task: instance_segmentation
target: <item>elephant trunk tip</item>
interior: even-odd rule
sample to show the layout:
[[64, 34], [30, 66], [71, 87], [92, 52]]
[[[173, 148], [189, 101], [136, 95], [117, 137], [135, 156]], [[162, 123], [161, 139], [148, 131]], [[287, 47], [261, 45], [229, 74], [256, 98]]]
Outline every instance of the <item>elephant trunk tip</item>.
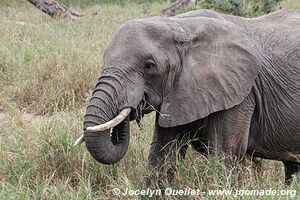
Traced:
[[129, 134], [130, 130], [129, 129], [129, 119], [128, 114], [125, 119], [120, 123], [112, 129], [102, 131], [98, 132], [86, 130], [84, 135], [84, 139], [87, 148], [90, 153], [94, 159], [103, 164], [113, 164], [119, 161], [123, 158], [127, 151], [129, 144], [130, 137]]

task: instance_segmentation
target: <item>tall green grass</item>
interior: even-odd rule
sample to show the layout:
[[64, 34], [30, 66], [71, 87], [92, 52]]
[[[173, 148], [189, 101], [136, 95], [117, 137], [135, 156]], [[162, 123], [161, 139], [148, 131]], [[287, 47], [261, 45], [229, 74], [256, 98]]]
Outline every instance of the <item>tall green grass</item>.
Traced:
[[[118, 188], [122, 191], [128, 189], [146, 189], [143, 180], [148, 175], [147, 166], [147, 157], [150, 147], [153, 116], [149, 116], [144, 120], [141, 129], [132, 123], [131, 141], [129, 149], [124, 159], [114, 165], [109, 166], [101, 165], [91, 158], [84, 146], [76, 147], [71, 145], [82, 131], [81, 121], [83, 110], [65, 113], [56, 113], [38, 123], [23, 120], [18, 111], [12, 106], [9, 111], [11, 120], [2, 123], [3, 134], [1, 138], [0, 155], [0, 199], [115, 199], [111, 189]], [[210, 155], [206, 158], [189, 149], [185, 161], [178, 161], [177, 174], [172, 184], [165, 183], [165, 187], [171, 187], [175, 189], [192, 188], [205, 192], [216, 189], [262, 189], [272, 189], [276, 190], [293, 189], [300, 191], [300, 181], [294, 181], [292, 185], [287, 187], [283, 184], [284, 176], [282, 163], [271, 161], [263, 161], [260, 167], [248, 161], [243, 165], [239, 166], [239, 173], [235, 175], [225, 167], [222, 158], [216, 155]], [[208, 194], [202, 194], [195, 199], [214, 199], [218, 198], [229, 199], [236, 199], [230, 196], [208, 196]], [[182, 196], [168, 196], [167, 199], [187, 199]], [[138, 199], [143, 197], [124, 196], [120, 199]], [[259, 199], [270, 199], [266, 196]], [[195, 197], [187, 197], [193, 199]]]
[[[141, 129], [132, 123], [131, 140], [129, 148], [125, 158], [115, 165], [109, 166], [101, 165], [91, 158], [84, 146], [76, 147], [71, 146], [82, 131], [82, 118], [85, 106], [102, 67], [102, 55], [105, 48], [120, 25], [129, 19], [158, 15], [160, 11], [167, 4], [158, 2], [144, 4], [130, 3], [117, 4], [108, 3], [82, 5], [82, 1], [78, 4], [69, 4], [76, 10], [80, 11], [85, 16], [75, 23], [65, 20], [55, 20], [42, 13], [24, 0], [16, 1], [0, 1], [0, 104], [5, 110], [9, 117], [0, 122], [0, 199], [116, 199], [111, 190], [116, 187], [124, 191], [128, 188], [133, 189], [146, 189], [144, 185], [144, 179], [147, 174], [147, 157], [149, 152], [152, 134], [153, 122], [152, 114], [143, 119]], [[166, 183], [166, 187], [182, 189], [188, 187], [206, 192], [210, 189], [295, 189], [299, 192], [300, 186], [299, 175], [291, 186], [286, 187], [283, 183], [284, 173], [282, 164], [274, 161], [262, 161], [260, 166], [247, 161], [245, 165], [241, 165], [239, 173], [233, 176], [230, 170], [226, 169], [221, 157], [210, 155], [206, 158], [189, 149], [185, 161], [178, 161], [177, 174], [172, 185]], [[44, 115], [39, 121], [27, 120], [22, 117], [22, 112], [27, 112]], [[212, 196], [202, 194], [195, 199], [238, 199], [236, 197]], [[194, 197], [167, 196], [162, 198], [169, 199], [194, 199]], [[145, 197], [137, 197], [127, 196], [120, 199], [148, 199]], [[24, 26], [16, 22], [26, 22]], [[259, 199], [269, 199], [269, 197], [262, 197]]]

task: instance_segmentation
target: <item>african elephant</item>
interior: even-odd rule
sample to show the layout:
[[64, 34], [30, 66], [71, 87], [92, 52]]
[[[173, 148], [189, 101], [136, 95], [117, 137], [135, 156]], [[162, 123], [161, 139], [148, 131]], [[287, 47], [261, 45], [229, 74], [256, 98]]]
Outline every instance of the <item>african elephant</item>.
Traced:
[[[155, 170], [160, 168], [163, 164], [167, 148], [162, 148], [172, 141], [178, 143], [185, 138], [187, 133], [189, 138], [199, 138], [191, 141], [191, 145], [200, 152], [205, 153], [204, 147], [208, 145], [216, 150], [240, 159], [249, 154], [258, 157], [283, 161], [286, 171], [286, 182], [290, 181], [293, 173], [299, 171], [300, 139], [299, 123], [300, 107], [300, 92], [299, 88], [300, 78], [300, 10], [282, 10], [263, 16], [250, 19], [223, 14], [207, 10], [198, 10], [179, 15], [171, 18], [155, 17], [127, 21], [118, 31], [104, 53], [104, 67], [100, 78], [95, 87], [84, 117], [84, 140], [87, 148], [93, 158], [104, 164], [113, 164], [122, 159], [129, 145], [129, 122], [139, 118], [155, 109], [156, 114], [154, 135], [149, 157], [149, 168]], [[187, 145], [182, 145], [179, 150], [180, 156], [184, 158]], [[171, 146], [168, 151], [175, 150]]]

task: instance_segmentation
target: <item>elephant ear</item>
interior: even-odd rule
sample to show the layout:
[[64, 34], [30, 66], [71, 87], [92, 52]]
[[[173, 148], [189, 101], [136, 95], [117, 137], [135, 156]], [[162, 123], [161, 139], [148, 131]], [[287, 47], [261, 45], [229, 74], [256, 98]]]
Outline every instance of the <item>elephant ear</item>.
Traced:
[[205, 117], [212, 113], [230, 108], [241, 103], [249, 94], [261, 67], [261, 58], [255, 43], [250, 38], [247, 33], [237, 26], [224, 20], [204, 18], [202, 17], [197, 19], [193, 18], [191, 22], [190, 19], [176, 20], [177, 27], [179, 31], [174, 31], [177, 44], [180, 44], [179, 50], [181, 59], [181, 71], [177, 78], [174, 82], [173, 87], [164, 99], [160, 109], [161, 114], [158, 120], [159, 125], [163, 127], [171, 127], [186, 124]]

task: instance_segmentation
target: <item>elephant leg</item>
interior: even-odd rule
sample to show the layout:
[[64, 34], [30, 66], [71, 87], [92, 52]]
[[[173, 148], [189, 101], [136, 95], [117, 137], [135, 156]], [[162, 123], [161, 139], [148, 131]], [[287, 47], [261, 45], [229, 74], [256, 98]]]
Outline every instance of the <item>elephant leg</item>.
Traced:
[[[187, 144], [180, 144], [180, 142], [176, 142], [178, 143], [174, 146], [168, 149], [167, 151], [169, 151], [169, 154], [166, 155], [169, 157], [170, 162], [168, 163], [166, 167], [167, 171], [167, 179], [169, 183], [171, 183], [175, 176], [177, 170], [177, 166], [184, 160], [188, 146]], [[164, 168], [161, 169], [164, 170]], [[182, 141], [181, 139], [180, 141]]]
[[[167, 172], [167, 179], [170, 183], [174, 177], [176, 169], [175, 163], [182, 159], [184, 159], [188, 145], [183, 143], [183, 130], [178, 128], [163, 128], [158, 126], [156, 121], [153, 139], [151, 146], [150, 153], [148, 159], [148, 165], [151, 175], [152, 175], [158, 172], [159, 179], [158, 181], [161, 186], [161, 179], [165, 176], [163, 172]], [[151, 177], [147, 177], [146, 181], [146, 185], [150, 187], [151, 181]], [[171, 161], [169, 163], [165, 163], [165, 160]]]
[[203, 141], [198, 140], [200, 141], [192, 141], [191, 143], [191, 147], [192, 145], [193, 149], [200, 153], [200, 154], [207, 155], [207, 151], [208, 151], [207, 147], [207, 143], [206, 145]]
[[247, 150], [249, 135], [250, 128], [252, 116], [254, 112], [255, 106], [254, 98], [250, 92], [250, 95], [240, 104], [227, 110], [216, 113], [209, 121], [208, 129], [210, 137], [209, 141], [211, 142], [212, 148], [220, 152], [222, 152], [226, 154], [225, 163], [227, 165], [233, 167], [237, 161], [240, 161], [245, 155]]
[[299, 162], [287, 161], [283, 161], [283, 162], [285, 169], [285, 184], [290, 185], [292, 181], [292, 176], [295, 172], [296, 173], [300, 171], [300, 164]]

